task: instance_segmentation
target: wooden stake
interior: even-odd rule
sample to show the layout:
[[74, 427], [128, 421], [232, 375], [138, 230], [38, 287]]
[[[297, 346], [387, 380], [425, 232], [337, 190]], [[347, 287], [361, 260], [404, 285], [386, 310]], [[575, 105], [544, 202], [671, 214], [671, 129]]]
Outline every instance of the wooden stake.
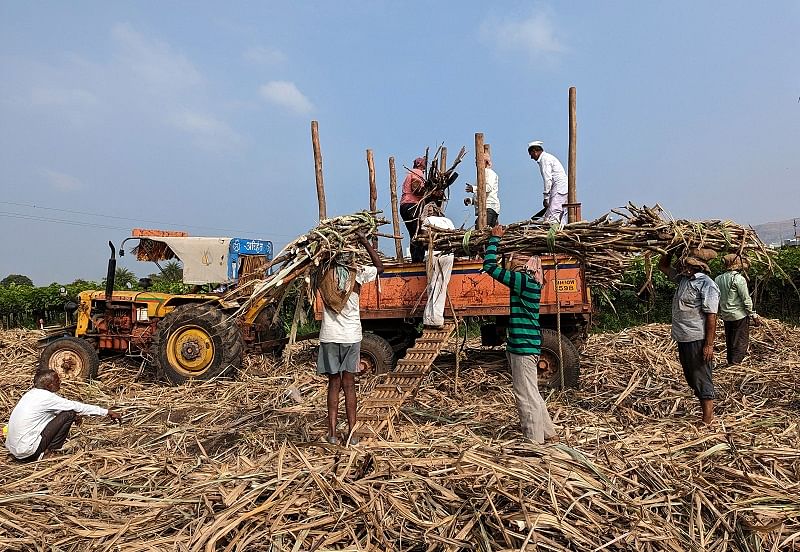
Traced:
[[476, 164], [476, 200], [478, 213], [477, 220], [477, 230], [487, 227], [486, 200], [486, 188], [485, 173], [484, 150], [484, 138], [483, 133], [475, 133], [475, 140]]
[[318, 122], [314, 119], [311, 123], [312, 141], [315, 164], [315, 175], [319, 209], [319, 219], [321, 221], [327, 218], [326, 209], [326, 203], [323, 176], [322, 157], [320, 147], [318, 129]]
[[487, 156], [491, 157], [491, 148], [490, 144], [484, 144], [484, 152]]
[[447, 169], [447, 150], [446, 146], [441, 147], [440, 166], [440, 172], [444, 173]]
[[390, 190], [393, 230], [395, 237], [396, 254], [398, 263], [402, 264], [404, 260], [402, 244], [402, 235], [400, 227], [400, 222], [398, 210], [397, 183], [394, 157], [389, 157], [390, 186]]
[[578, 219], [577, 207], [574, 205], [577, 203], [576, 182], [576, 153], [577, 131], [576, 102], [576, 87], [569, 87], [569, 139], [568, 162], [568, 195], [567, 202], [573, 206], [568, 209], [568, 223], [576, 222]]
[[[367, 148], [366, 153], [369, 176], [369, 210], [374, 213], [377, 209], [377, 191], [373, 151]], [[378, 248], [378, 238], [376, 235], [373, 239], [373, 247]]]

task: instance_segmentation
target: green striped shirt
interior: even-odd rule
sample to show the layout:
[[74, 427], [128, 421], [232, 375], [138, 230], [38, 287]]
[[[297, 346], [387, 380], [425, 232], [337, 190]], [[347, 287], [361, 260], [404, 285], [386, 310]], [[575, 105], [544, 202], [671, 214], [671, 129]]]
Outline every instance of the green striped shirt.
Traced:
[[507, 345], [507, 352], [519, 355], [539, 355], [541, 351], [541, 332], [539, 318], [539, 313], [541, 294], [541, 285], [526, 273], [519, 271], [506, 270], [497, 265], [497, 248], [500, 242], [500, 237], [493, 236], [489, 239], [484, 258], [483, 270], [496, 280], [509, 287], [510, 291], [510, 312]]

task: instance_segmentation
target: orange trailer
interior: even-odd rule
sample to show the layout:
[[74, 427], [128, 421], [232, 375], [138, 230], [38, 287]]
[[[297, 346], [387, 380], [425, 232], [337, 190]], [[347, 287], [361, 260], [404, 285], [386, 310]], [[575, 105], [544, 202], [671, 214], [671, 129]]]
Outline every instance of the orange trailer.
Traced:
[[[427, 277], [424, 263], [399, 263], [387, 261], [384, 272], [374, 281], [363, 285], [360, 296], [362, 326], [365, 332], [361, 347], [363, 368], [379, 373], [391, 370], [396, 362], [419, 336], [422, 316], [427, 298]], [[542, 293], [540, 319], [543, 330], [543, 350], [539, 366], [541, 382], [558, 388], [562, 384], [558, 363], [559, 340], [563, 359], [564, 385], [576, 388], [579, 374], [579, 352], [589, 328], [592, 311], [590, 290], [586, 287], [583, 265], [570, 256], [542, 257], [545, 281]], [[504, 340], [509, 312], [509, 289], [482, 272], [482, 260], [456, 258], [448, 288], [448, 299], [444, 315], [481, 320], [481, 342], [488, 346], [501, 345]], [[316, 305], [316, 317], [321, 319], [321, 300]], [[561, 335], [557, 332], [560, 317]]]

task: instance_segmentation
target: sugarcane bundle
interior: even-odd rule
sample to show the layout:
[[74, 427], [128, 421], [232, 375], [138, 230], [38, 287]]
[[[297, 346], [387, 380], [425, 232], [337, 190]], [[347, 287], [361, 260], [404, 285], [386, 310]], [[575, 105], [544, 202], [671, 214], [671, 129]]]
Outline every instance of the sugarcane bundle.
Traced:
[[[771, 265], [770, 252], [752, 229], [730, 221], [713, 220], [703, 221], [676, 220], [668, 217], [659, 205], [640, 208], [630, 202], [626, 208], [616, 209], [595, 220], [575, 222], [560, 228], [532, 220], [526, 220], [508, 225], [500, 247], [500, 253], [518, 253], [526, 255], [538, 255], [556, 253], [571, 255], [584, 262], [588, 284], [600, 288], [614, 288], [619, 286], [624, 272], [637, 257], [658, 254], [677, 253], [680, 261], [698, 249], [710, 249], [716, 252], [733, 252], [750, 257], [753, 262]], [[433, 230], [428, 238], [435, 250], [467, 255], [481, 253], [490, 237], [490, 228], [481, 230]]]
[[231, 293], [231, 299], [234, 295], [240, 297], [243, 292], [250, 294], [237, 311], [236, 316], [244, 313], [256, 302], [265, 300], [279, 304], [293, 283], [299, 281], [303, 283], [308, 295], [312, 291], [308, 284], [329, 267], [334, 257], [342, 252], [353, 252], [357, 260], [365, 259], [365, 253], [358, 241], [358, 235], [370, 236], [376, 233], [377, 227], [389, 222], [377, 216], [380, 212], [361, 211], [356, 213], [323, 220], [319, 225], [290, 243], [281, 250], [270, 265], [272, 273], [262, 280], [250, 281], [248, 285]]

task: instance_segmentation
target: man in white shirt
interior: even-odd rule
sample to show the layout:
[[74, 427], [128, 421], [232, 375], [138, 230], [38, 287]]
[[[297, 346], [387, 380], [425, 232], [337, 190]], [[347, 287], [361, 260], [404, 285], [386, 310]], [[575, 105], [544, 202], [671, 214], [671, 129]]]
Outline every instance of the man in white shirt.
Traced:
[[[491, 228], [497, 225], [500, 211], [499, 190], [499, 178], [496, 172], [492, 168], [492, 162], [490, 156], [485, 154], [484, 156], [485, 166], [486, 200], [487, 226]], [[464, 204], [468, 205], [472, 202], [475, 206], [477, 216], [477, 198], [474, 197], [475, 189], [471, 184], [466, 184], [466, 191], [473, 194], [473, 199], [467, 198]], [[476, 218], [475, 228], [477, 228], [478, 223]]]
[[316, 373], [328, 375], [327, 409], [328, 413], [328, 442], [335, 445], [339, 442], [336, 432], [340, 391], [344, 390], [346, 414], [349, 428], [348, 436], [350, 444], [357, 444], [358, 439], [352, 435], [356, 420], [356, 402], [354, 376], [359, 369], [362, 334], [359, 299], [361, 285], [375, 279], [385, 269], [377, 253], [364, 235], [358, 235], [358, 241], [366, 249], [374, 266], [355, 266], [352, 253], [340, 253], [320, 281], [319, 289], [324, 305], [319, 339], [320, 343]]
[[563, 225], [567, 223], [567, 211], [563, 206], [567, 202], [568, 186], [567, 175], [560, 161], [553, 155], [543, 150], [543, 141], [533, 141], [528, 144], [528, 152], [531, 158], [538, 163], [543, 181], [544, 189], [544, 196], [543, 205], [546, 210], [542, 218], [549, 223], [558, 223]]
[[55, 371], [47, 369], [37, 372], [34, 378], [34, 387], [23, 395], [13, 410], [9, 419], [6, 447], [15, 458], [24, 461], [33, 461], [42, 458], [45, 452], [60, 449], [66, 440], [70, 429], [78, 415], [89, 415], [106, 416], [112, 419], [119, 419], [120, 415], [114, 411], [92, 405], [66, 399], [56, 394], [60, 388], [60, 378]]

